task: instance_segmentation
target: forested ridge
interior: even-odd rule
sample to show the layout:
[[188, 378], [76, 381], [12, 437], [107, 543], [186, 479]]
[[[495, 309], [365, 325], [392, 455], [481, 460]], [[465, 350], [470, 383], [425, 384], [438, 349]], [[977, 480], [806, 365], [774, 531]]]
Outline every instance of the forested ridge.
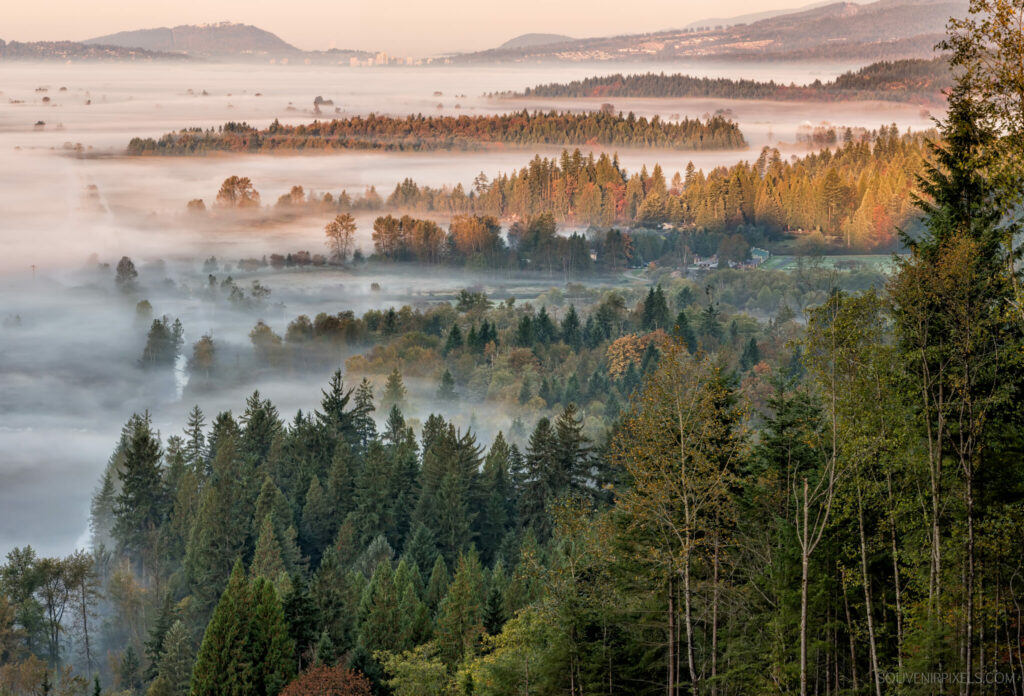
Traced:
[[[937, 140], [927, 144], [913, 199], [922, 224], [884, 284], [842, 288], [827, 272], [790, 277], [806, 303], [800, 318], [781, 304], [763, 321], [741, 316], [742, 275], [711, 276], [702, 294], [681, 277], [632, 296], [573, 288], [536, 310], [466, 290], [450, 306], [296, 318], [283, 339], [261, 321], [251, 335], [254, 352], [286, 374], [290, 352], [349, 337], [370, 350], [329, 376], [312, 409], [286, 417], [257, 390], [234, 412], [207, 415], [196, 405], [175, 434], [157, 433], [147, 412], [128, 418], [92, 499], [89, 547], [64, 558], [39, 557], [29, 545], [11, 551], [0, 569], [0, 695], [182, 696], [463, 696], [633, 694], [837, 694], [1024, 694], [1020, 539], [1024, 536], [1024, 291], [1021, 263], [1024, 83], [1019, 6], [976, 0], [968, 19], [951, 21], [947, 49], [961, 71]], [[544, 375], [548, 397], [524, 388], [515, 421], [484, 434], [475, 417], [491, 394], [480, 377], [496, 366], [512, 376]], [[181, 325], [166, 318], [154, 321], [143, 369], [172, 369], [181, 345]], [[402, 381], [443, 338], [436, 395], [425, 400]], [[127, 257], [117, 266], [116, 283], [130, 297], [137, 273]], [[389, 374], [380, 399], [358, 374]], [[575, 390], [551, 383], [558, 369], [576, 378]]]
[[825, 101], [877, 99], [903, 101], [922, 99], [929, 101], [944, 101], [943, 90], [947, 90], [953, 82], [947, 57], [928, 59], [911, 59], [873, 63], [855, 71], [849, 71], [828, 82], [815, 81], [805, 86], [791, 85], [742, 79], [695, 77], [683, 74], [649, 73], [623, 75], [619, 74], [587, 78], [566, 83], [551, 83], [525, 89], [522, 94], [501, 94], [495, 96], [515, 96], [557, 98], [690, 98], [805, 100]]
[[373, 114], [295, 126], [283, 125], [276, 120], [266, 129], [260, 130], [243, 123], [227, 123], [215, 129], [188, 129], [154, 138], [132, 138], [127, 150], [130, 155], [201, 155], [208, 152], [262, 153], [291, 151], [372, 150], [407, 151], [434, 150], [472, 150], [504, 145], [522, 146], [539, 144], [572, 145], [592, 144], [689, 150], [743, 149], [746, 143], [737, 125], [721, 116], [714, 116], [705, 121], [686, 118], [677, 122], [597, 111], [590, 113], [523, 111], [514, 113], [489, 116], [432, 116], [414, 115], [400, 118]]

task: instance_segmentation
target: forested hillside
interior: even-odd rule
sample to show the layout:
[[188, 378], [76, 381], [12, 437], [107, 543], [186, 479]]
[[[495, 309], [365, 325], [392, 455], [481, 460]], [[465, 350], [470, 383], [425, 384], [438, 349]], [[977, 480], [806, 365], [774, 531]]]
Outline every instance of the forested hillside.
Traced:
[[614, 146], [654, 147], [684, 150], [743, 149], [746, 143], [736, 124], [717, 115], [706, 121], [684, 119], [678, 122], [602, 112], [585, 113], [523, 112], [491, 116], [412, 116], [401, 118], [373, 115], [361, 116], [296, 126], [285, 126], [276, 121], [263, 131], [241, 123], [228, 123], [215, 130], [191, 129], [165, 135], [158, 139], [134, 137], [129, 144], [128, 153], [134, 155], [197, 155], [219, 151], [255, 153], [285, 151], [376, 150], [474, 150], [497, 144], [526, 145], [544, 144], [567, 145], [596, 144]]
[[[908, 695], [1009, 696], [1024, 685], [1024, 554], [1024, 248], [1024, 84], [1020, 5], [977, 0], [972, 18], [951, 21], [947, 43], [959, 74], [935, 138], [899, 134], [894, 127], [788, 163], [767, 150], [757, 162], [667, 183], [660, 171], [627, 176], [612, 158], [566, 154], [464, 192], [447, 232], [430, 220], [381, 214], [373, 228], [375, 268], [451, 264], [556, 274], [553, 260], [578, 259], [616, 278], [604, 285], [565, 283], [519, 300], [471, 289], [405, 306], [378, 302], [358, 316], [341, 288], [335, 311], [289, 318], [266, 302], [270, 289], [253, 280], [249, 294], [209, 258], [198, 287], [179, 287], [187, 301], [260, 316], [243, 351], [207, 332], [183, 361], [185, 327], [170, 315], [153, 320], [136, 370], [173, 379], [178, 370], [190, 376], [182, 396], [194, 405], [171, 432], [159, 432], [147, 410], [128, 415], [91, 499], [88, 546], [65, 557], [40, 556], [26, 540], [0, 564], [0, 696], [587, 696]], [[698, 235], [793, 217], [841, 234], [859, 196], [876, 234], [898, 235], [906, 251], [888, 275], [800, 266], [793, 272], [690, 271], [671, 257]], [[581, 188], [618, 217], [619, 188], [633, 188], [631, 218], [647, 207], [680, 215], [679, 229], [558, 237], [555, 218], [574, 214]], [[296, 384], [309, 370], [321, 373], [323, 387], [302, 410], [285, 413], [256, 389], [234, 411], [202, 408], [243, 383]], [[279, 205], [335, 206], [324, 232], [334, 263], [358, 274], [351, 200], [313, 199], [294, 189]], [[135, 264], [126, 255], [91, 291], [152, 319]], [[251, 180], [231, 176], [217, 198], [224, 215], [261, 209]], [[457, 197], [405, 183], [392, 196], [391, 206], [428, 207]], [[913, 202], [914, 231], [883, 215], [893, 198]], [[649, 253], [666, 262], [622, 274], [633, 255]], [[493, 215], [525, 215], [504, 239]], [[297, 254], [267, 262], [296, 265]]]
[[953, 82], [946, 56], [928, 60], [916, 59], [877, 62], [855, 71], [850, 71], [825, 84], [819, 81], [803, 86], [721, 78], [700, 78], [680, 74], [650, 73], [625, 75], [619, 74], [584, 79], [561, 84], [555, 83], [528, 88], [520, 95], [501, 94], [496, 96], [622, 98], [675, 98], [764, 99], [826, 101], [880, 99], [900, 101], [944, 101], [943, 93]]

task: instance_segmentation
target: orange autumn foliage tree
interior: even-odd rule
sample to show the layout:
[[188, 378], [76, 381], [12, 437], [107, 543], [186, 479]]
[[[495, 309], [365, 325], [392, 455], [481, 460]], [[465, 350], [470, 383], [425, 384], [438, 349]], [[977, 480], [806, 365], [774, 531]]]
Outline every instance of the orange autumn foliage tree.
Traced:
[[645, 334], [630, 334], [617, 339], [607, 348], [608, 366], [608, 372], [613, 378], [618, 378], [626, 372], [631, 364], [639, 364], [647, 347], [652, 343], [660, 349], [668, 342], [668, 336], [664, 330], [659, 329]]
[[345, 669], [340, 666], [332, 666], [320, 665], [312, 668], [298, 677], [285, 687], [280, 696], [373, 696], [369, 680], [360, 672]]

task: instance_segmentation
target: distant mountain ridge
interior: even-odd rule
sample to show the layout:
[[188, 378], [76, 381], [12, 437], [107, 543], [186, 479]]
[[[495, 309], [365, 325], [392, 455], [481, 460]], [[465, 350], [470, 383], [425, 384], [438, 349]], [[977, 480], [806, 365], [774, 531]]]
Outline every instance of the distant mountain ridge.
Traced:
[[774, 10], [769, 10], [729, 17], [707, 18], [691, 22], [682, 28], [686, 29], [707, 28], [725, 28], [741, 24], [747, 24], [757, 21], [783, 15], [797, 13], [818, 8], [831, 4], [835, 0], [826, 0], [799, 7]]
[[528, 33], [516, 37], [500, 45], [497, 50], [504, 50], [535, 47], [574, 41], [573, 37], [558, 34], [538, 33]]
[[949, 16], [965, 16], [968, 0], [879, 0], [863, 5], [844, 1], [778, 15], [745, 24], [710, 30], [681, 29], [642, 34], [580, 39], [558, 44], [512, 49], [495, 49], [452, 57], [455, 62], [558, 61], [665, 61], [703, 59], [764, 60], [863, 59], [869, 61], [932, 57], [934, 45], [945, 35], [945, 26]]
[[260, 54], [283, 55], [301, 53], [299, 49], [270, 32], [251, 25], [224, 22], [210, 25], [182, 25], [171, 28], [163, 27], [120, 32], [89, 39], [81, 42], [88, 45], [105, 45], [165, 52], [177, 52], [192, 55], [207, 55]]
[[0, 61], [88, 61], [144, 62], [163, 61], [186, 61], [189, 57], [183, 54], [148, 50], [139, 48], [65, 41], [48, 41], [24, 42], [0, 40]]

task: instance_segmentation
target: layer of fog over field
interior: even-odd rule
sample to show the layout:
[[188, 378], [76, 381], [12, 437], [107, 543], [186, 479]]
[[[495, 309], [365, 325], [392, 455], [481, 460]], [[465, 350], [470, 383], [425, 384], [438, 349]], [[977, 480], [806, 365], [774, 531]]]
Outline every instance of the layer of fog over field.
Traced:
[[[211, 127], [233, 119], [262, 127], [277, 118], [286, 123], [311, 122], [314, 97], [330, 99], [341, 114], [473, 114], [548, 107], [599, 108], [599, 101], [489, 100], [483, 94], [616, 72], [659, 71], [801, 83], [828, 79], [862, 64], [629, 64], [343, 69], [308, 66], [147, 65], [38, 65], [7, 63], [0, 86], [0, 429], [0, 554], [29, 542], [44, 554], [66, 554], [85, 540], [89, 499], [127, 417], [148, 408], [163, 436], [180, 432], [187, 412], [197, 400], [210, 419], [221, 409], [240, 413], [246, 395], [257, 389], [276, 404], [285, 420], [315, 407], [329, 373], [252, 374], [235, 386], [198, 397], [188, 391], [184, 359], [177, 374], [155, 375], [138, 367], [149, 322], [136, 319], [135, 301], [148, 298], [155, 314], [181, 318], [185, 331], [185, 353], [203, 333], [214, 336], [220, 361], [251, 351], [247, 334], [260, 317], [281, 335], [294, 316], [444, 301], [464, 286], [527, 300], [564, 279], [500, 279], [463, 275], [318, 269], [240, 272], [234, 266], [240, 258], [298, 251], [325, 252], [322, 218], [304, 218], [273, 225], [201, 224], [184, 213], [187, 200], [201, 198], [211, 205], [221, 182], [230, 175], [250, 176], [266, 206], [298, 183], [308, 191], [359, 194], [371, 184], [384, 196], [406, 176], [420, 184], [469, 186], [480, 171], [490, 176], [524, 166], [536, 150], [401, 154], [354, 152], [328, 155], [126, 158], [117, 156], [133, 136], [153, 136], [184, 127]], [[621, 164], [631, 171], [660, 162], [668, 178], [691, 160], [702, 169], [754, 158], [764, 144], [778, 145], [787, 156], [807, 151], [794, 144], [797, 127], [806, 122], [870, 128], [895, 122], [901, 129], [930, 127], [929, 115], [916, 106], [891, 103], [811, 104], [747, 101], [615, 99], [615, 109], [664, 118], [698, 117], [728, 108], [752, 146], [747, 151], [699, 153], [619, 150]], [[245, 288], [256, 278], [272, 291], [266, 305], [249, 312], [203, 298], [207, 280], [202, 261], [213, 254], [219, 258], [218, 281], [231, 273]], [[139, 267], [140, 292], [128, 299], [114, 288], [113, 265], [125, 254]], [[436, 383], [407, 380], [414, 419], [427, 416]], [[485, 442], [510, 422], [496, 414], [473, 422]], [[362, 216], [357, 246], [370, 253], [371, 217]], [[79, 143], [88, 156], [76, 157], [69, 149]]]

